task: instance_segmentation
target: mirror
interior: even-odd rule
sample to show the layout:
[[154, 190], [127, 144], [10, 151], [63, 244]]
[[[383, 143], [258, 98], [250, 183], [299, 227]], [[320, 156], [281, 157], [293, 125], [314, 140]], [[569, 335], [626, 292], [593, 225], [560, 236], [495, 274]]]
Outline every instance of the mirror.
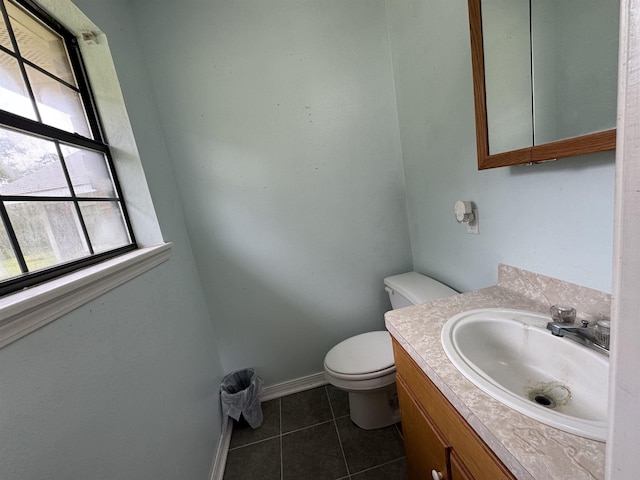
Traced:
[[577, 155], [615, 149], [618, 30], [619, 0], [468, 0], [471, 38], [478, 158], [478, 169], [539, 162]]

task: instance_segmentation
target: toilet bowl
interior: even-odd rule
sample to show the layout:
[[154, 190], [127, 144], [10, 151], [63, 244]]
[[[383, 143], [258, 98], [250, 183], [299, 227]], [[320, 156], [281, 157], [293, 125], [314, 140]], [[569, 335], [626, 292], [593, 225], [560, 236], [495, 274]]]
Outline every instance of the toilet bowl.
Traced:
[[[352, 421], [359, 427], [367, 430], [381, 428], [397, 423], [400, 419], [395, 380], [396, 373], [390, 333], [386, 331], [373, 331], [347, 338], [332, 348], [324, 358], [324, 373], [326, 380], [337, 388], [348, 392], [350, 415]], [[384, 278], [385, 287], [394, 309], [421, 303], [456, 294], [456, 291], [433, 279], [414, 272]]]

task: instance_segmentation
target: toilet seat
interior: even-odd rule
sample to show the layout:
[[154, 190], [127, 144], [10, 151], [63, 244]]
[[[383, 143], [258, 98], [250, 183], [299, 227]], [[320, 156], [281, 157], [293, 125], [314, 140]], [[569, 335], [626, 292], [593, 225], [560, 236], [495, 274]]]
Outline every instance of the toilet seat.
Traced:
[[325, 371], [334, 377], [345, 380], [358, 381], [382, 377], [394, 374], [395, 370], [391, 337], [388, 331], [374, 331], [354, 336], [343, 341], [332, 348], [327, 354], [324, 361]]

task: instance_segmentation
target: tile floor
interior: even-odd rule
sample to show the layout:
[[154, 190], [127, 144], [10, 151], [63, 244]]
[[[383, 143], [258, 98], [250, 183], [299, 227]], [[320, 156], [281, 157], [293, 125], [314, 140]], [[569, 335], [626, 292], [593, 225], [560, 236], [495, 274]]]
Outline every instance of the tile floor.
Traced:
[[264, 420], [262, 426], [253, 431], [245, 422], [235, 423], [223, 480], [406, 480], [406, 466], [400, 424], [381, 429], [365, 431], [357, 427], [350, 421], [348, 407], [348, 394], [328, 385], [262, 403]]

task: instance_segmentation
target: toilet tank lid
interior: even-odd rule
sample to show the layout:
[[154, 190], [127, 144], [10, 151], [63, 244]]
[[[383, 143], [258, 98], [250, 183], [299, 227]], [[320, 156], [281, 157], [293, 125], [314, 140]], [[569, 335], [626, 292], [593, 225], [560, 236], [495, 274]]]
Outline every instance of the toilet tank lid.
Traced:
[[410, 272], [387, 277], [383, 280], [386, 286], [399, 293], [415, 304], [425, 303], [436, 299], [451, 296], [457, 294], [458, 292], [438, 281], [430, 277], [414, 272]]

